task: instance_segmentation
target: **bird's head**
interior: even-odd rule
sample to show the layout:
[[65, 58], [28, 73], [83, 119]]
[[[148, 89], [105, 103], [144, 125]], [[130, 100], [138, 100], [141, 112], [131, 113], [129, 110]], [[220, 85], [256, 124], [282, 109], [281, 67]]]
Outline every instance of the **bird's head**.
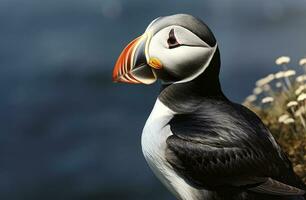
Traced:
[[[130, 42], [120, 55], [115, 65], [113, 72], [113, 81], [118, 82], [151, 84], [159, 78], [164, 84], [181, 83], [190, 81], [196, 78], [206, 70], [212, 61], [214, 56], [217, 51], [217, 44], [214, 36], [208, 27], [200, 20], [190, 15], [182, 14], [178, 14], [164, 17], [160, 17], [152, 21], [145, 31], [144, 34]], [[217, 69], [217, 77], [219, 71]]]

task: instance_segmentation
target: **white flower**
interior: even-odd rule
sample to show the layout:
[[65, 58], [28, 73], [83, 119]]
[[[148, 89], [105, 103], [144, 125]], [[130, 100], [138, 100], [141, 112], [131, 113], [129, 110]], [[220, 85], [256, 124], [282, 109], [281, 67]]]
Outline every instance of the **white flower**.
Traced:
[[264, 104], [273, 102], [274, 100], [274, 98], [272, 97], [267, 97], [263, 98], [261, 102]]
[[295, 94], [298, 95], [305, 89], [305, 85], [301, 85], [295, 90]]
[[256, 85], [257, 87], [261, 87], [266, 84], [266, 82], [265, 78], [261, 78], [263, 79], [258, 79], [260, 80], [256, 81]]
[[254, 87], [253, 93], [257, 95], [261, 93], [263, 90], [261, 88], [257, 87], [255, 89]]
[[278, 58], [275, 60], [275, 63], [278, 65], [288, 64], [290, 61], [290, 57], [286, 56], [282, 56]]
[[304, 93], [302, 93], [298, 96], [297, 101], [302, 101], [306, 99], [306, 94]]
[[274, 80], [275, 76], [274, 78], [274, 74], [269, 74], [269, 75], [261, 79], [260, 79], [256, 82], [256, 86], [261, 87], [265, 85]]
[[266, 76], [266, 78], [269, 82], [274, 80], [275, 77], [274, 74], [270, 74]]
[[302, 66], [306, 65], [306, 58], [302, 58], [301, 60], [300, 58], [299, 65]]
[[287, 103], [287, 107], [289, 107], [287, 108], [297, 106], [299, 104], [295, 101], [291, 101]]
[[275, 76], [276, 79], [279, 79], [284, 77], [284, 72], [282, 71], [280, 71], [276, 73]]
[[280, 82], [278, 82], [274, 85], [278, 88], [280, 88], [282, 85], [282, 83]]
[[297, 77], [296, 78], [297, 83], [298, 82], [302, 82], [306, 80], [306, 75], [301, 75]]
[[288, 118], [284, 120], [283, 123], [286, 124], [294, 123], [294, 119], [292, 118]]
[[288, 77], [293, 76], [297, 73], [293, 70], [288, 70], [284, 72], [284, 77]]
[[257, 98], [257, 96], [255, 95], [249, 95], [246, 99], [246, 101], [250, 102], [254, 102]]
[[286, 114], [281, 115], [278, 119], [278, 122], [282, 123], [283, 122], [290, 117]]

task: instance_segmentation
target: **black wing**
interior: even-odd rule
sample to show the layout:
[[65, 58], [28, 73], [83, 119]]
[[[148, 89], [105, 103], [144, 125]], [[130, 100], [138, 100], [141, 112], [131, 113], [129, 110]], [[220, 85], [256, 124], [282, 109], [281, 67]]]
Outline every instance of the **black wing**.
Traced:
[[280, 149], [269, 132], [258, 117], [252, 112], [240, 105], [216, 102], [204, 102], [197, 111], [189, 114], [185, 114], [175, 115], [173, 119], [169, 122], [173, 135], [167, 139], [167, 146], [166, 157], [168, 161], [178, 173], [194, 186], [200, 188], [211, 188], [236, 187], [247, 188], [257, 192], [284, 195], [299, 195], [303, 194], [304, 185], [294, 173], [290, 162]]

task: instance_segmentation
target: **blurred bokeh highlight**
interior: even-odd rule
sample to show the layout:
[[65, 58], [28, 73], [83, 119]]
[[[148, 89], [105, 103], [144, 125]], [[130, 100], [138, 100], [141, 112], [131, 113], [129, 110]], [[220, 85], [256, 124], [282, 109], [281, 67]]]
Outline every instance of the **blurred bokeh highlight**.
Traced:
[[182, 1], [162, 0], [149, 1], [133, 0], [11, 0], [0, 0], [0, 7], [0, 178], [0, 199], [19, 200], [117, 200], [121, 199], [132, 200], [150, 199], [169, 200], [174, 198], [155, 178], [145, 162], [141, 152], [140, 139], [142, 129], [160, 89], [158, 83], [152, 86], [115, 84], [111, 82], [111, 72], [117, 57], [127, 42], [141, 34], [149, 23], [156, 17], [178, 13], [188, 13], [203, 19], [213, 31], [218, 41], [222, 60], [221, 79], [224, 91], [233, 101], [240, 102], [249, 94], [255, 81], [266, 74], [276, 72], [274, 59], [281, 55], [289, 55], [294, 62], [306, 55], [306, 0], [259, 0], [255, 1], [233, 0]]

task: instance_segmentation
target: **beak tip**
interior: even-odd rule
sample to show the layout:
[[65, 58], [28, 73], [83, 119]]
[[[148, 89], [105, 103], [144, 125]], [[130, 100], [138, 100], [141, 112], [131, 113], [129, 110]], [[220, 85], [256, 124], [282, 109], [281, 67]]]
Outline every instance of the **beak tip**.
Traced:
[[117, 77], [113, 77], [112, 80], [113, 83], [119, 83], [120, 81]]
[[117, 83], [118, 82], [116, 78], [117, 77], [112, 76], [112, 82]]
[[119, 82], [118, 73], [116, 69], [116, 65], [115, 67], [112, 74], [112, 82], [117, 83]]

